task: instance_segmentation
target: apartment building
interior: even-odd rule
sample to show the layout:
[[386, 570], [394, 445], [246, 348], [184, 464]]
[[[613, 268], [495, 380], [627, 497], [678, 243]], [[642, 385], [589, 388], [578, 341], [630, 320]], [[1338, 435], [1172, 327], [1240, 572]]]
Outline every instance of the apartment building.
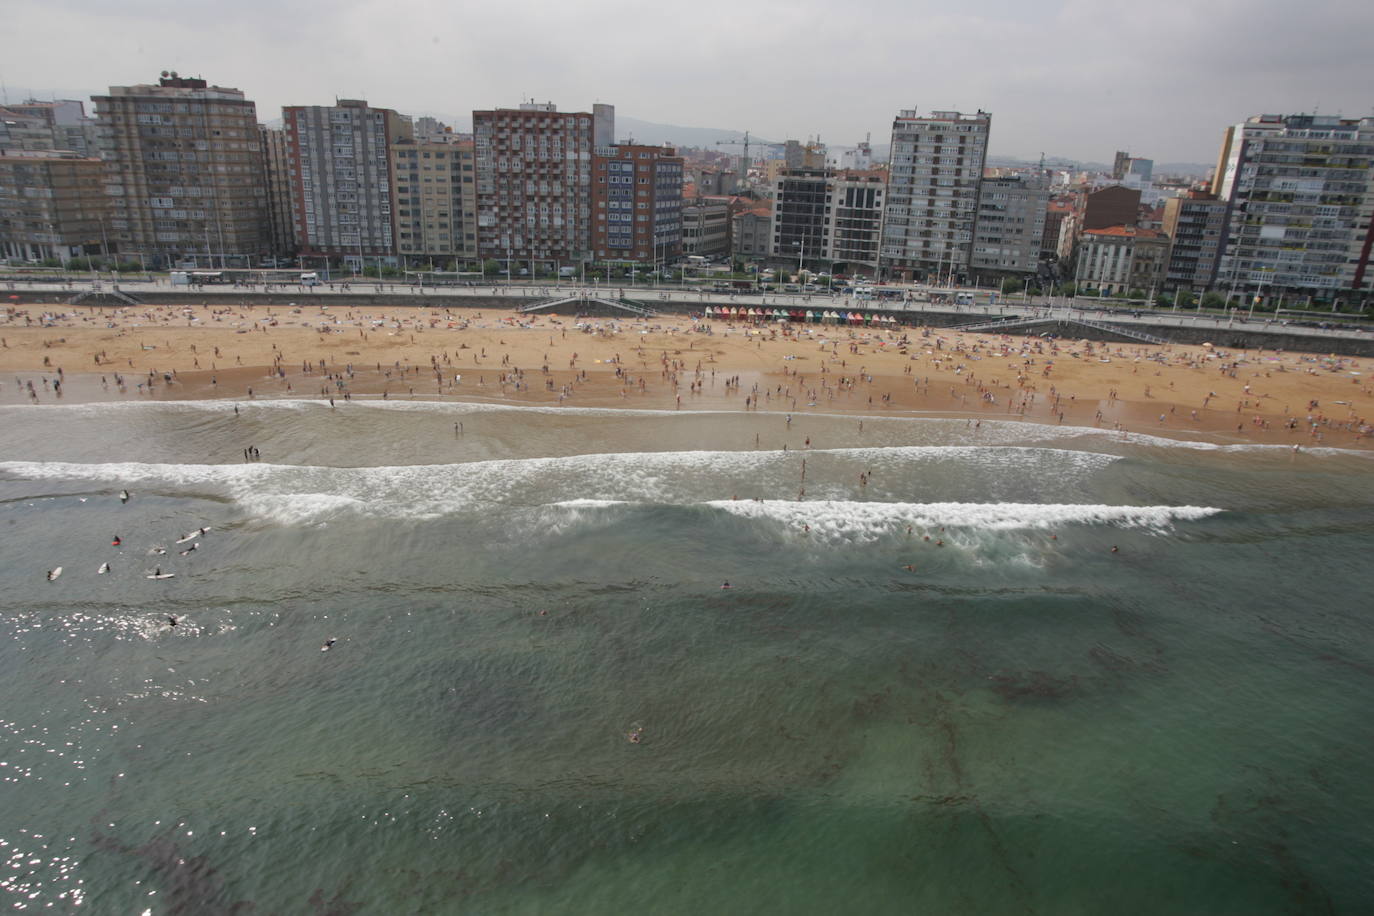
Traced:
[[1120, 185], [1111, 185], [1094, 190], [1080, 193], [1074, 198], [1072, 212], [1064, 218], [1059, 240], [1059, 258], [1066, 259], [1071, 258], [1084, 230], [1104, 229], [1114, 226], [1134, 226], [1139, 216], [1141, 200], [1141, 190]]
[[[672, 147], [621, 144], [596, 147], [593, 156], [593, 181], [591, 185], [591, 252], [597, 261], [671, 262], [682, 254], [684, 240], [683, 161]], [[705, 228], [703, 216], [698, 228]]]
[[727, 199], [696, 197], [685, 200], [682, 210], [682, 254], [691, 256], [720, 257], [729, 253], [731, 221], [730, 206]]
[[1259, 115], [1227, 129], [1214, 179], [1214, 193], [1229, 207], [1230, 219], [1222, 244], [1216, 283], [1247, 292], [1270, 290], [1332, 298], [1342, 291], [1367, 292], [1371, 286], [1370, 256], [1374, 230], [1374, 118], [1353, 119], [1312, 115]]
[[27, 260], [55, 259], [64, 262], [74, 257], [110, 252], [110, 209], [105, 190], [105, 167], [101, 160], [82, 156], [72, 151], [38, 150], [0, 150], [0, 257]]
[[188, 259], [218, 266], [243, 265], [269, 251], [267, 192], [255, 104], [238, 89], [208, 85], [204, 79], [181, 77], [165, 72], [156, 85], [111, 86], [107, 95], [94, 97], [103, 159], [107, 162], [107, 192], [110, 196], [112, 236], [122, 255], [142, 257], [150, 267]]
[[829, 239], [834, 172], [827, 169], [784, 169], [774, 187], [774, 201], [769, 256], [782, 260], [797, 259], [799, 266], [804, 266], [807, 259], [826, 259]]
[[829, 184], [824, 255], [836, 272], [871, 274], [877, 269], [882, 235], [882, 224], [886, 195], [886, 173], [882, 170], [843, 170], [835, 173]]
[[1220, 243], [1226, 227], [1227, 205], [1207, 192], [1193, 190], [1186, 197], [1166, 199], [1161, 229], [1171, 239], [1171, 249], [1164, 286], [1172, 290], [1206, 290], [1214, 284], [1220, 252]]
[[[543, 260], [568, 265], [594, 257], [592, 203], [594, 151], [614, 146], [614, 106], [597, 104], [592, 112], [559, 112], [551, 102], [530, 103], [515, 108], [473, 111], [474, 128], [478, 250], [483, 259]], [[635, 233], [616, 233], [617, 245]], [[617, 252], [634, 249], [605, 246], [600, 247]]]
[[100, 153], [96, 120], [86, 116], [84, 103], [76, 100], [38, 101], [30, 100], [23, 103], [9, 104], [0, 109], [0, 149], [65, 150], [75, 152], [83, 158], [98, 158]]
[[902, 280], [919, 279], [929, 275], [966, 276], [970, 266], [978, 201], [977, 190], [984, 170], [991, 115], [981, 111], [969, 116], [955, 111], [936, 111], [924, 117], [915, 110], [902, 110], [893, 121], [886, 212], [880, 254], [880, 269], [889, 277]]
[[1162, 289], [1169, 256], [1169, 239], [1161, 232], [1129, 226], [1115, 226], [1099, 229], [1084, 230], [1080, 240], [1076, 280], [1079, 288], [1094, 288], [1107, 295], [1137, 291], [1147, 296]]
[[1042, 235], [1040, 256], [1042, 260], [1052, 260], [1058, 257], [1061, 232], [1066, 219], [1072, 212], [1073, 207], [1071, 202], [1059, 200], [1051, 200], [1047, 204]]
[[339, 100], [334, 106], [286, 106], [282, 111], [291, 169], [293, 227], [302, 255], [337, 258], [357, 270], [371, 262], [391, 266], [398, 264], [394, 207], [392, 197], [392, 145], [413, 138], [411, 120], [390, 109], [373, 108], [364, 100]]
[[1007, 176], [998, 178], [985, 178], [980, 184], [971, 263], [972, 269], [1027, 274], [1036, 272], [1039, 264], [1049, 192], [1046, 183], [1038, 177]]
[[736, 257], [746, 259], [766, 258], [770, 252], [771, 240], [772, 209], [769, 203], [763, 203], [738, 213], [733, 217], [731, 239], [732, 254]]
[[476, 260], [478, 256], [476, 214], [475, 143], [442, 130], [429, 129], [428, 140], [402, 140], [392, 145], [392, 167], [397, 233], [397, 250], [408, 265], [455, 263]]

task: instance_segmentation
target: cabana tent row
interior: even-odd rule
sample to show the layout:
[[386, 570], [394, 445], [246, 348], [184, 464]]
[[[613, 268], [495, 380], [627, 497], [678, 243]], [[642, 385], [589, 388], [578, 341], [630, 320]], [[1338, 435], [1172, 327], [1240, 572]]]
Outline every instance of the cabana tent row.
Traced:
[[840, 310], [768, 308], [764, 307], [708, 306], [704, 311], [705, 317], [726, 320], [755, 321], [760, 322], [773, 320], [794, 322], [863, 325], [896, 325], [898, 320], [894, 316]]

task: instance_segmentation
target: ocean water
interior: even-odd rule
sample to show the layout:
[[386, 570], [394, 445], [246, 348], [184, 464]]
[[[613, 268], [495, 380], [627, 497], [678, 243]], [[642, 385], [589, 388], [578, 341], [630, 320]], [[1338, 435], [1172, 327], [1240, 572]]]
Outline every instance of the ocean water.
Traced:
[[0, 407], [0, 899], [13, 911], [396, 913], [1365, 913], [1374, 903], [1374, 459], [1361, 453], [1193, 445], [1013, 423], [829, 416], [514, 408], [453, 403], [222, 402]]

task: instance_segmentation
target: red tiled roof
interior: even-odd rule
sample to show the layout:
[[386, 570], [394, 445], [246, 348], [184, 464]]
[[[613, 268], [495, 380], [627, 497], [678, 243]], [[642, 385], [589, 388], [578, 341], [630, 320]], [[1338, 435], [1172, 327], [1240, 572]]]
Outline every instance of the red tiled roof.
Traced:
[[1098, 236], [1143, 238], [1148, 239], [1165, 237], [1164, 233], [1156, 230], [1122, 225], [1118, 225], [1100, 229], [1087, 230], [1082, 234]]

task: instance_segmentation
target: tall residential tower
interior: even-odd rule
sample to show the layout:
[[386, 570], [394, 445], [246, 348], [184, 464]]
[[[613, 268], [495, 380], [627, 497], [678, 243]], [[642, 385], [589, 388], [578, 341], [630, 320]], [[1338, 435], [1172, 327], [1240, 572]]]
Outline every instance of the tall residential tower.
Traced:
[[108, 95], [94, 97], [112, 212], [111, 226], [122, 257], [143, 257], [149, 266], [190, 259], [217, 266], [245, 265], [268, 250], [269, 238], [266, 187], [255, 104], [237, 89], [207, 85], [205, 80], [164, 73], [157, 85], [111, 86]]
[[916, 110], [902, 110], [893, 122], [886, 210], [879, 264], [888, 277], [905, 280], [934, 276], [966, 277], [970, 264], [978, 202], [978, 189], [985, 162], [991, 115], [981, 111], [969, 116], [956, 111], [936, 111], [921, 117]]

